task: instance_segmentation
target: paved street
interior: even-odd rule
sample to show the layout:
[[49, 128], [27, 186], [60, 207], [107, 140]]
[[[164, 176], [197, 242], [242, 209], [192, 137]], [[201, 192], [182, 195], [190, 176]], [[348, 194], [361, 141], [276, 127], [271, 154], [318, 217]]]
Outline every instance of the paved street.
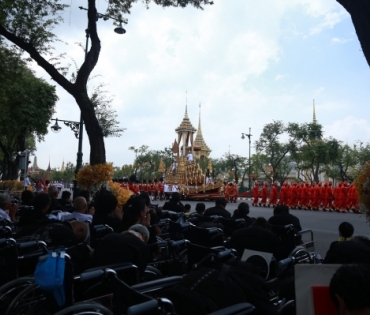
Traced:
[[[325, 256], [331, 242], [338, 239], [338, 227], [341, 222], [346, 221], [354, 225], [355, 231], [354, 235], [362, 235], [370, 238], [370, 227], [363, 215], [348, 213], [325, 212], [321, 211], [316, 212], [312, 211], [294, 210], [290, 210], [290, 213], [296, 216], [300, 219], [301, 223], [303, 229], [310, 229], [313, 231], [316, 250], [321, 256]], [[256, 217], [261, 216], [267, 219], [272, 216], [273, 210], [272, 208], [266, 208], [252, 207], [251, 201], [247, 201], [250, 206], [250, 217]], [[237, 203], [228, 203], [226, 208], [231, 214], [237, 207]], [[198, 201], [182, 201], [183, 204], [188, 203], [191, 205], [191, 212], [193, 212]], [[206, 208], [213, 206], [214, 202], [205, 201]], [[164, 201], [155, 201], [154, 204], [163, 205]], [[241, 199], [238, 203], [243, 202]]]

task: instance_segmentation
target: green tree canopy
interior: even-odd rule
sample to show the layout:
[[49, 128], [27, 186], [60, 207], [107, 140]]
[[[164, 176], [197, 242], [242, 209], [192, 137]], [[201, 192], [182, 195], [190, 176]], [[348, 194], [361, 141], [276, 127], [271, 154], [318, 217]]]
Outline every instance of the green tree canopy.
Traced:
[[16, 53], [0, 45], [0, 79], [2, 83], [0, 90], [0, 109], [2, 114], [0, 117], [0, 148], [4, 156], [3, 171], [5, 174], [5, 178], [13, 179], [18, 177], [18, 157], [17, 152], [27, 149], [35, 150], [35, 140], [42, 141], [47, 131], [47, 126], [54, 111], [55, 105], [58, 99], [56, 95], [55, 87], [36, 77]]
[[[261, 157], [265, 157], [265, 160], [263, 166], [260, 163], [260, 167], [262, 167], [262, 171], [269, 174], [269, 178], [274, 181], [278, 173], [278, 169], [280, 165], [285, 158], [289, 154], [296, 149], [297, 141], [297, 133], [293, 131], [291, 123], [287, 126], [281, 121], [272, 121], [274, 122], [265, 125], [259, 139], [255, 142], [255, 146], [257, 154], [262, 154]], [[288, 139], [284, 142], [280, 141], [282, 136]]]
[[308, 124], [289, 124], [290, 133], [295, 135], [296, 143], [292, 151], [292, 159], [295, 161], [299, 176], [311, 181], [319, 182], [319, 174], [323, 172], [325, 167], [330, 164], [334, 164], [334, 161], [337, 159], [339, 150], [340, 142], [333, 138], [323, 139], [322, 125], [315, 123], [310, 123]]

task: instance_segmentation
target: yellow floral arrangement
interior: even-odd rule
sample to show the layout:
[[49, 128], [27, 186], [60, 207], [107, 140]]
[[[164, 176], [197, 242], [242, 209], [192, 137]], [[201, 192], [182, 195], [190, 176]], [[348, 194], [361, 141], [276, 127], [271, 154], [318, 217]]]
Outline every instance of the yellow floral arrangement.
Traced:
[[11, 180], [5, 180], [0, 182], [0, 190], [13, 191], [23, 191], [23, 181]]
[[95, 194], [103, 188], [108, 189], [109, 183], [112, 177], [113, 173], [113, 166], [107, 163], [106, 164], [88, 165], [84, 166], [77, 174], [77, 182], [80, 188], [84, 189], [89, 190], [92, 195], [95, 196]]
[[356, 186], [359, 204], [359, 210], [364, 214], [365, 214], [368, 221], [370, 220], [370, 162], [366, 162], [359, 172], [355, 182]]
[[114, 182], [111, 179], [109, 182], [110, 189], [113, 194], [117, 199], [118, 203], [118, 207], [122, 207], [123, 205], [127, 203], [128, 199], [133, 195], [133, 192], [130, 190], [126, 189], [122, 189], [119, 184]]
[[89, 190], [94, 197], [99, 190], [104, 189], [112, 192], [112, 193], [117, 199], [119, 207], [122, 207], [127, 201], [133, 193], [129, 190], [121, 188], [119, 184], [112, 181], [113, 169], [112, 164], [108, 164], [87, 165], [82, 168], [77, 174], [77, 182], [79, 186], [83, 189]]

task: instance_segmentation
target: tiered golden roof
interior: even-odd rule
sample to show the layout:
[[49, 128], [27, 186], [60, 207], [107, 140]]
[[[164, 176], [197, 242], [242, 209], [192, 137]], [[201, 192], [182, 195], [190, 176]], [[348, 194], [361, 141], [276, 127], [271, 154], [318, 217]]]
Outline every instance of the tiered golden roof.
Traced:
[[198, 130], [196, 129], [195, 129], [191, 123], [189, 117], [188, 118], [187, 108], [187, 104], [186, 106], [185, 115], [179, 127], [174, 130], [177, 132], [195, 132]]

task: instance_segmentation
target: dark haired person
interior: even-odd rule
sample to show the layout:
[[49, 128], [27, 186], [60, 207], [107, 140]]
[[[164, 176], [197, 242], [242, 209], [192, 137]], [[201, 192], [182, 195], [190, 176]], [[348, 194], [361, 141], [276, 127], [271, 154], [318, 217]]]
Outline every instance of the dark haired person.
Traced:
[[370, 264], [361, 264], [359, 265], [344, 265], [339, 268], [331, 279], [330, 286], [330, 296], [336, 306], [336, 315], [370, 315], [370, 292], [369, 288], [370, 280]]
[[350, 241], [333, 242], [330, 247], [327, 253], [323, 262], [325, 264], [338, 264], [361, 263], [370, 264], [370, 241], [367, 237], [363, 236], [354, 236]]
[[101, 190], [98, 194], [95, 199], [95, 212], [93, 218], [92, 225], [97, 225], [104, 224], [108, 225], [113, 228], [114, 231], [119, 233], [123, 231], [122, 216], [122, 211], [117, 207], [118, 203], [117, 198], [110, 192], [105, 190]]
[[301, 231], [302, 229], [300, 222], [300, 220], [295, 216], [289, 213], [289, 207], [284, 205], [279, 205], [274, 208], [273, 216], [268, 219], [268, 223], [271, 225], [280, 226], [285, 226], [291, 224], [294, 226], [295, 232]]
[[34, 198], [33, 203], [33, 209], [25, 212], [21, 215], [19, 219], [18, 226], [22, 228], [20, 232], [17, 233], [17, 237], [26, 235], [30, 235], [43, 226], [50, 223], [55, 222], [55, 221], [49, 219], [46, 215], [49, 209], [51, 201], [49, 194], [43, 192], [39, 192]]
[[170, 200], [163, 205], [163, 210], [168, 210], [178, 212], [185, 212], [185, 208], [181, 202], [180, 203], [181, 197], [181, 195], [177, 192], [173, 192], [171, 196]]
[[353, 235], [354, 231], [354, 228], [352, 224], [348, 222], [343, 222], [339, 225], [338, 230], [339, 228], [339, 236], [340, 236], [338, 241], [340, 242], [343, 241], [349, 241]]
[[186, 204], [184, 205], [185, 213], [188, 214], [189, 214], [191, 210], [191, 205], [190, 204]]
[[195, 209], [196, 213], [198, 213], [198, 215], [203, 215], [205, 211], [205, 207], [206, 208], [204, 203], [197, 203]]
[[[301, 224], [299, 219], [295, 216], [289, 213], [289, 207], [285, 205], [279, 205], [274, 208], [273, 216], [268, 219], [268, 223], [272, 226], [272, 231], [280, 237], [281, 241], [281, 254], [286, 258], [296, 246], [297, 244], [301, 244], [301, 235], [293, 236], [298, 232], [302, 230]], [[289, 231], [284, 229], [284, 227], [289, 225], [293, 225], [293, 230]]]
[[253, 219], [248, 216], [249, 212], [249, 207], [248, 203], [244, 202], [241, 202], [238, 206], [238, 207], [234, 212], [232, 218], [233, 219], [244, 219], [247, 228], [249, 226], [253, 223]]
[[62, 208], [59, 203], [58, 199], [59, 191], [57, 186], [55, 185], [50, 185], [48, 188], [48, 193], [50, 197], [51, 203], [47, 213], [51, 213], [51, 211], [56, 210], [62, 210]]
[[73, 211], [73, 205], [71, 199], [71, 195], [72, 195], [70, 191], [66, 190], [62, 191], [61, 199], [58, 199], [58, 202], [62, 209], [62, 211], [66, 211], [71, 212]]
[[227, 200], [224, 198], [217, 198], [215, 202], [215, 206], [207, 209], [204, 213], [205, 216], [210, 216], [214, 215], [221, 216], [225, 218], [231, 218], [231, 214], [225, 209], [227, 204]]
[[133, 225], [138, 224], [142, 224], [148, 227], [150, 226], [150, 221], [151, 219], [149, 211], [149, 207], [146, 206], [146, 202], [144, 198], [140, 196], [133, 195], [129, 199], [123, 208], [123, 230], [125, 231], [129, 229]]
[[33, 192], [28, 190], [24, 190], [21, 195], [21, 205], [24, 206], [32, 206], [32, 201], [33, 203], [34, 196]]

